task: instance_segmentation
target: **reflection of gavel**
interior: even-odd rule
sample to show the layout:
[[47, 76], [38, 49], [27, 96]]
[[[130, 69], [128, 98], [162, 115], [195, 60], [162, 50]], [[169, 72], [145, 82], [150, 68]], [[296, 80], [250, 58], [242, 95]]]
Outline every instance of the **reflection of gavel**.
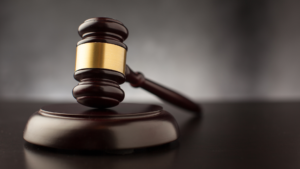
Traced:
[[78, 42], [77, 47], [76, 65], [75, 69], [74, 78], [80, 82], [73, 90], [73, 95], [80, 104], [91, 107], [100, 108], [106, 108], [118, 105], [124, 98], [124, 92], [119, 85], [127, 81], [134, 87], [140, 87], [154, 94], [162, 99], [175, 105], [189, 110], [198, 112], [199, 108], [197, 104], [194, 103], [185, 97], [173, 91], [155, 83], [147, 79], [140, 73], [133, 72], [126, 64], [126, 55], [127, 47], [123, 42], [128, 36], [128, 29], [120, 22], [110, 18], [92, 18], [87, 20], [82, 24], [80, 25], [78, 30], [79, 34], [83, 39]]

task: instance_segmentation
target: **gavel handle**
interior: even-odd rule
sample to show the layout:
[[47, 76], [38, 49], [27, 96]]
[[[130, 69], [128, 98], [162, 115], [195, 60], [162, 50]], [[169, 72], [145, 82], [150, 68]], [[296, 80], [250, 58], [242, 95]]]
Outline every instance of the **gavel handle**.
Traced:
[[130, 83], [132, 87], [140, 87], [150, 92], [157, 96], [163, 100], [168, 102], [176, 106], [195, 112], [200, 112], [200, 110], [199, 106], [187, 98], [178, 93], [160, 85], [150, 80], [145, 78], [143, 74], [139, 72], [135, 72], [131, 70], [129, 66], [127, 64], [126, 69], [126, 81]]

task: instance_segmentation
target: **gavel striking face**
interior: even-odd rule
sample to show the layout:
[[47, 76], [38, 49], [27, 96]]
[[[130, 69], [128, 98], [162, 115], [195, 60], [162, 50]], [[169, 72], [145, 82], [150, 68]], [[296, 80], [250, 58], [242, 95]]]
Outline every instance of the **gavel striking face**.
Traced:
[[193, 111], [199, 111], [199, 107], [194, 103], [185, 97], [173, 91], [155, 83], [147, 79], [140, 73], [133, 72], [126, 64], [126, 55], [127, 47], [123, 42], [128, 36], [128, 29], [120, 22], [110, 18], [104, 18], [92, 18], [87, 20], [79, 26], [78, 32], [82, 39], [77, 44], [76, 60], [74, 77], [79, 83], [73, 90], [73, 95], [77, 102], [88, 107], [101, 108], [107, 108], [116, 106], [123, 101], [125, 95], [124, 92], [119, 85], [127, 81], [134, 87], [140, 87], [156, 95], [162, 99], [183, 108]]

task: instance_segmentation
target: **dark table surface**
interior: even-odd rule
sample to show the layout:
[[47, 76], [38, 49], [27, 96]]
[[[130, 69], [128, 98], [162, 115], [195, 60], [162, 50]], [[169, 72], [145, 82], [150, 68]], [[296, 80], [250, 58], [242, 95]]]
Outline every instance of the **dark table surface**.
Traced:
[[10, 102], [2, 101], [0, 104], [0, 169], [20, 169], [24, 168], [41, 169], [78, 169], [82, 168], [86, 169], [91, 168], [136, 169], [140, 168], [147, 169], [168, 169], [166, 168], [179, 169], [212, 169], [237, 168], [241, 169], [254, 168], [278, 168], [283, 169], [300, 168], [300, 102], [275, 102], [271, 103], [261, 102], [227, 103], [202, 103], [203, 110], [199, 118], [190, 113], [180, 109], [167, 105], [163, 105], [164, 109], [173, 114], [179, 124], [181, 135], [180, 139], [171, 143], [156, 147], [141, 149], [136, 149], [134, 153], [125, 155], [115, 155], [97, 151], [92, 152], [66, 151], [47, 148], [33, 145], [25, 142], [22, 137], [24, 128], [28, 119], [31, 114], [47, 103], [19, 102]]

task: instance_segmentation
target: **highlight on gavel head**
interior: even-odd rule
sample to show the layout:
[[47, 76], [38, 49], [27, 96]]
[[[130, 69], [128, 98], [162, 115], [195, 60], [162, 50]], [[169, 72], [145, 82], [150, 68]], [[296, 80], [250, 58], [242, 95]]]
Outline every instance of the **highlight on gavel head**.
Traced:
[[78, 31], [79, 35], [83, 38], [77, 44], [75, 70], [74, 77], [79, 83], [73, 90], [73, 95], [77, 102], [83, 105], [96, 108], [106, 108], [116, 106], [123, 100], [125, 95], [124, 92], [119, 85], [125, 82], [126, 55], [127, 47], [123, 42], [128, 36], [128, 30], [121, 22], [110, 18], [101, 17], [97, 18], [92, 18], [85, 21], [79, 26]]

